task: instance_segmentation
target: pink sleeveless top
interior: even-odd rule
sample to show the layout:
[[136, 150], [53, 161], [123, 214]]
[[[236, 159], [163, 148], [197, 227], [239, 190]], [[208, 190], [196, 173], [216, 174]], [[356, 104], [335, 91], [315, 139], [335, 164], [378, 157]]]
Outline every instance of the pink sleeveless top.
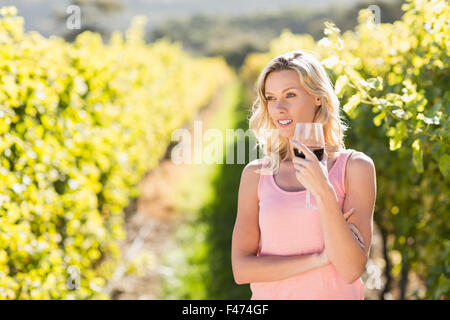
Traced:
[[[324, 251], [324, 241], [320, 216], [317, 210], [304, 208], [305, 202], [305, 191], [296, 191], [292, 192], [283, 190], [276, 184], [273, 174], [261, 174], [258, 186], [260, 239], [258, 256], [271, 255], [298, 255]], [[350, 284], [346, 283], [331, 263], [323, 267], [319, 267], [280, 281], [249, 283], [252, 293], [251, 300], [265, 299], [270, 300], [330, 300], [347, 299], [364, 300], [364, 286], [361, 278]], [[344, 183], [346, 163], [353, 149], [341, 150], [340, 154], [327, 175], [337, 195], [341, 210], [345, 196], [345, 188]], [[311, 194], [311, 203], [315, 204], [314, 198]], [[263, 165], [268, 164], [265, 156]]]

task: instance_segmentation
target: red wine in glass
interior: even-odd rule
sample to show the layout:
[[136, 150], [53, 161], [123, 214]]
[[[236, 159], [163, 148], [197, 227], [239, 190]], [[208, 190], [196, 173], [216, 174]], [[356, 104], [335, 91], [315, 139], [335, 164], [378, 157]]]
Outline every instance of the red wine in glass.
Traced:
[[[319, 161], [322, 161], [324, 153], [324, 148], [319, 146], [320, 147], [315, 147], [311, 146], [313, 147], [307, 147], [315, 154]], [[294, 152], [295, 156], [305, 159], [305, 156], [302, 151], [300, 151], [296, 148], [294, 148]]]
[[[319, 161], [322, 161], [324, 155], [325, 141], [323, 131], [323, 127], [321, 123], [314, 122], [308, 123], [297, 122], [295, 128], [294, 139], [300, 142], [304, 145], [315, 154]], [[311, 197], [310, 191], [307, 188], [306, 191], [305, 208], [312, 209], [317, 209], [317, 207], [312, 204], [310, 199]], [[294, 147], [293, 150], [295, 156], [305, 159], [305, 156], [302, 151]]]

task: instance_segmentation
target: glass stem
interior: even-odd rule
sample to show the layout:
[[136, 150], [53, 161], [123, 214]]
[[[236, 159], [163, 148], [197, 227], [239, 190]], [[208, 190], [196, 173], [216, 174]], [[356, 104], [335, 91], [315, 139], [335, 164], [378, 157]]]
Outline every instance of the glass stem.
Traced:
[[309, 190], [306, 190], [306, 206], [307, 208], [311, 208], [311, 205], [310, 194]]

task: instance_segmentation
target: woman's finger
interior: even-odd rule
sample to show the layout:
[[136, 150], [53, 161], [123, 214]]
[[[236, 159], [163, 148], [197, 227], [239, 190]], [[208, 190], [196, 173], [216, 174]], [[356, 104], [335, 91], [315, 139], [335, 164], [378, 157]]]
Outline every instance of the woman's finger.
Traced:
[[357, 237], [357, 240], [364, 246], [365, 246], [364, 243], [363, 238], [359, 230], [355, 225], [351, 224], [349, 226], [353, 232]]
[[295, 170], [301, 173], [304, 168], [303, 166], [296, 164], [294, 164], [294, 166]]
[[344, 212], [344, 217], [346, 220], [354, 213], [355, 209], [353, 208], [349, 209], [345, 214]]
[[358, 237], [362, 242], [362, 236], [358, 228], [353, 224], [349, 224], [349, 226]]
[[302, 151], [305, 156], [306, 159], [311, 160], [316, 159], [317, 161], [317, 158], [313, 152], [302, 143], [293, 139], [289, 139], [290, 143], [295, 147], [297, 147]]
[[302, 176], [300, 172], [298, 171], [296, 171], [295, 174], [296, 178], [302, 183]]
[[294, 158], [293, 156], [292, 162], [295, 163], [302, 165], [305, 165], [310, 161], [296, 156]]
[[324, 153], [321, 161], [318, 161], [326, 167], [327, 166], [328, 156], [327, 152], [325, 151], [325, 147], [324, 149]]
[[352, 235], [358, 242], [361, 247], [365, 247], [365, 245], [355, 233], [354, 231], [353, 233], [353, 229], [352, 231], [351, 229]]

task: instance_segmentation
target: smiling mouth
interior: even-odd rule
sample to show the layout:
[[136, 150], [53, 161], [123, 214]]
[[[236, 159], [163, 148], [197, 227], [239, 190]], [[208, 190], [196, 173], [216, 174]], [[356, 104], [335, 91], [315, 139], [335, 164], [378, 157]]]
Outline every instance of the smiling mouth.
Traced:
[[277, 123], [282, 127], [290, 125], [293, 121], [291, 120], [278, 120]]

